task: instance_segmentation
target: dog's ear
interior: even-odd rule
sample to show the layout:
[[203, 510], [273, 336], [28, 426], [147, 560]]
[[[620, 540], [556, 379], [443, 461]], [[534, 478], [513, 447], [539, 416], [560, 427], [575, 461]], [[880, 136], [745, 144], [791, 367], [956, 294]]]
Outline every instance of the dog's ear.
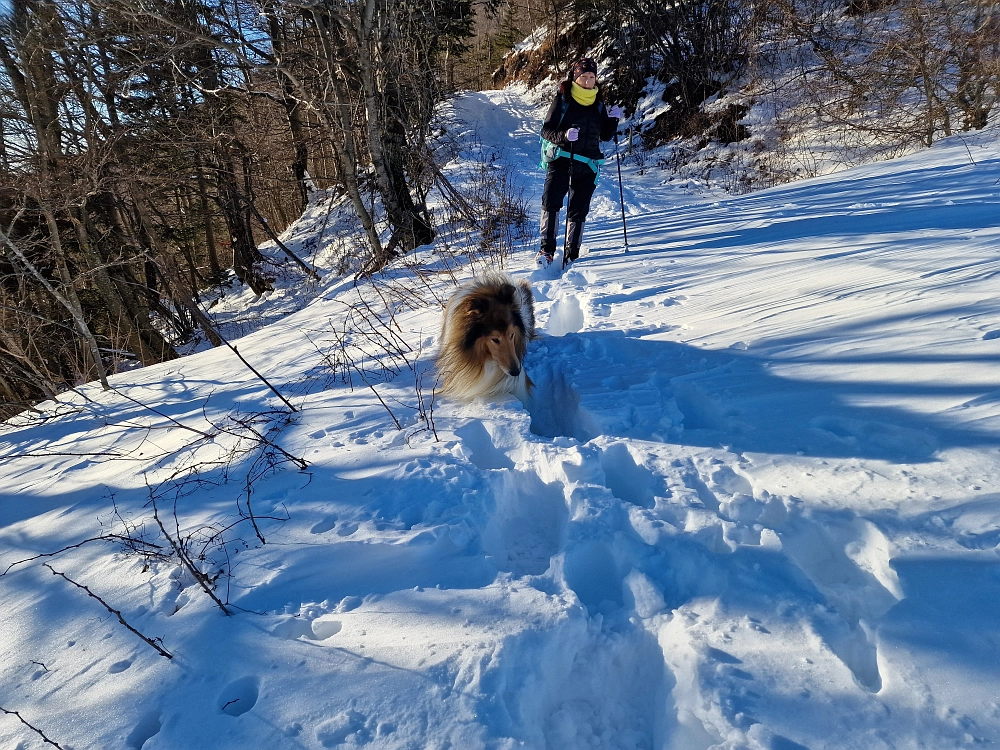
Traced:
[[469, 317], [474, 318], [482, 316], [487, 310], [489, 306], [489, 302], [482, 298], [478, 297], [474, 297], [468, 300], [466, 313]]
[[497, 299], [502, 304], [513, 304], [515, 292], [514, 288], [511, 284], [505, 283], [499, 287], [497, 291]]

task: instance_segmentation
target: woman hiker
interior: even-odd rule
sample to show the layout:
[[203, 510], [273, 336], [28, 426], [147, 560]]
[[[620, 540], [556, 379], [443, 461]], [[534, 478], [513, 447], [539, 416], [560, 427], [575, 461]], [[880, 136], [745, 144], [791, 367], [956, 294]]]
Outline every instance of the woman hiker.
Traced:
[[567, 213], [568, 228], [564, 252], [566, 260], [576, 260], [579, 254], [583, 228], [597, 180], [599, 167], [603, 160], [600, 143], [614, 138], [622, 111], [616, 104], [607, 110], [597, 83], [597, 64], [591, 58], [582, 58], [573, 64], [566, 80], [562, 82], [542, 126], [543, 162], [547, 162], [547, 172], [542, 197], [541, 228], [541, 247], [536, 260], [541, 266], [548, 266], [553, 260], [556, 249], [556, 236], [559, 213], [568, 190], [569, 194]]

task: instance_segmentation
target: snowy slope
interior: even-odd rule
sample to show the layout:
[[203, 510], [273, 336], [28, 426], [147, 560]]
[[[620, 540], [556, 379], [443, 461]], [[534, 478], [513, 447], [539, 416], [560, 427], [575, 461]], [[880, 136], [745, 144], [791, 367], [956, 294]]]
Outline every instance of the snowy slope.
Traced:
[[[0, 703], [64, 748], [643, 748], [686, 749], [951, 748], [995, 744], [1000, 735], [1000, 157], [994, 128], [914, 156], [737, 198], [698, 197], [625, 170], [631, 253], [623, 255], [614, 164], [605, 171], [585, 237], [585, 256], [562, 276], [531, 270], [532, 248], [519, 252], [509, 270], [534, 282], [541, 333], [526, 362], [537, 389], [532, 403], [434, 403], [432, 433], [420, 413], [415, 381], [428, 399], [434, 374], [427, 373], [451, 276], [429, 273], [421, 293], [391, 299], [394, 336], [412, 351], [394, 379], [364, 361], [379, 347], [356, 335], [352, 349], [371, 381], [344, 383], [335, 343], [360, 295], [348, 277], [306, 286], [294, 280], [272, 298], [253, 301], [239, 349], [299, 410], [288, 419], [276, 397], [225, 348], [115, 377], [114, 393], [87, 386], [0, 431], [0, 570], [25, 559], [0, 578]], [[512, 90], [465, 95], [455, 103], [455, 136], [505, 144], [505, 157], [520, 168], [533, 206], [540, 191], [536, 135], [540, 107]], [[231, 605], [228, 617], [183, 567], [107, 542], [88, 542], [52, 557], [30, 559], [112, 531], [163, 545], [153, 503], [168, 534], [189, 540], [199, 570], [220, 575], [213, 592]], [[45, 742], [16, 716], [0, 714], [0, 746], [28, 750]], [[121, 625], [99, 602], [43, 566], [43, 562], [100, 595], [132, 626], [174, 655], [168, 660]], [[316, 206], [287, 240], [325, 252], [309, 239], [325, 209]], [[254, 430], [309, 467], [301, 470], [277, 449], [251, 449]], [[408, 269], [387, 280], [390, 289], [414, 289]], [[220, 314], [247, 306], [238, 295], [217, 305]], [[247, 475], [260, 538], [247, 519]], [[457, 179], [467, 152], [447, 168]]]

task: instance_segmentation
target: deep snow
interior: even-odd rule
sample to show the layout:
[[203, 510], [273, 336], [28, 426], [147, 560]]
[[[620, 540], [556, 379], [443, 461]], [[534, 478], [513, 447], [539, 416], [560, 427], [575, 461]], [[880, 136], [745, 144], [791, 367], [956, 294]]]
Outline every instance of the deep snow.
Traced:
[[[358, 293], [349, 278], [304, 285], [290, 270], [286, 284], [267, 300], [232, 294], [213, 310], [245, 334], [238, 347], [300, 410], [287, 425], [275, 414], [258, 422], [285, 451], [310, 463], [303, 472], [286, 462], [268, 472], [258, 450], [226, 462], [248, 417], [281, 405], [225, 348], [114, 377], [115, 393], [87, 385], [0, 431], [0, 568], [139, 521], [153, 542], [151, 494], [169, 531], [235, 523], [253, 473], [252, 502], [265, 545], [243, 521], [198, 564], [209, 573], [230, 562], [215, 591], [236, 607], [228, 618], [179, 566], [143, 560], [113, 544], [92, 543], [14, 567], [0, 579], [0, 701], [65, 748], [667, 748], [869, 749], [986, 746], [1000, 741], [1000, 301], [1000, 155], [995, 126], [908, 157], [737, 198], [691, 195], [625, 168], [631, 254], [623, 255], [614, 164], [606, 168], [585, 233], [585, 255], [563, 275], [532, 270], [533, 247], [517, 252], [508, 269], [533, 281], [542, 336], [530, 349], [526, 368], [537, 385], [532, 403], [435, 403], [432, 434], [418, 415], [415, 378], [429, 397], [433, 375], [427, 371], [451, 277], [432, 274], [411, 305], [392, 300], [397, 336], [421, 356], [391, 381], [373, 364], [365, 371], [403, 430], [355, 373], [352, 389], [338, 376], [335, 340]], [[536, 156], [539, 105], [511, 90], [464, 95], [455, 103], [453, 137], [505, 145], [503, 156], [520, 170], [533, 207], [541, 188]], [[349, 226], [318, 202], [285, 239], [323, 264], [325, 248]], [[93, 590], [176, 657], [168, 661], [119, 624], [99, 603], [40, 565], [45, 562]], [[42, 740], [14, 717], [0, 715], [0, 746], [42, 748]], [[355, 336], [352, 350], [362, 366], [378, 346]], [[468, 152], [447, 167], [458, 185]]]

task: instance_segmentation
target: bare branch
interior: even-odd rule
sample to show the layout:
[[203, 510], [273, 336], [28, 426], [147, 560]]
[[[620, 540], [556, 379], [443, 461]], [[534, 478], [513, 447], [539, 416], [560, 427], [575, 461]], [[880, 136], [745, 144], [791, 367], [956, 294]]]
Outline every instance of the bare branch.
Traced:
[[7, 709], [0, 706], [0, 712], [16, 717], [22, 724], [34, 732], [46, 743], [60, 750], [64, 750], [62, 746], [47, 737], [41, 730], [30, 723], [21, 716], [19, 712]]
[[43, 563], [43, 567], [47, 568], [55, 575], [62, 578], [71, 584], [87, 593], [87, 595], [96, 600], [106, 608], [108, 612], [116, 616], [118, 620], [124, 627], [146, 643], [155, 650], [162, 656], [168, 659], [172, 659], [173, 655], [164, 649], [159, 643], [160, 639], [153, 639], [146, 636], [129, 624], [124, 618], [120, 611], [113, 608], [103, 599], [86, 586], [71, 579], [63, 573], [55, 570], [47, 563]]
[[172, 536], [166, 529], [159, 515], [155, 499], [150, 488], [151, 503], [155, 520], [165, 538], [173, 549], [179, 559], [195, 580], [206, 593], [227, 616], [233, 614], [214, 592], [211, 579], [197, 567], [191, 559], [179, 535], [179, 527], [176, 514], [176, 504], [174, 510], [175, 526], [178, 532], [176, 536]]

